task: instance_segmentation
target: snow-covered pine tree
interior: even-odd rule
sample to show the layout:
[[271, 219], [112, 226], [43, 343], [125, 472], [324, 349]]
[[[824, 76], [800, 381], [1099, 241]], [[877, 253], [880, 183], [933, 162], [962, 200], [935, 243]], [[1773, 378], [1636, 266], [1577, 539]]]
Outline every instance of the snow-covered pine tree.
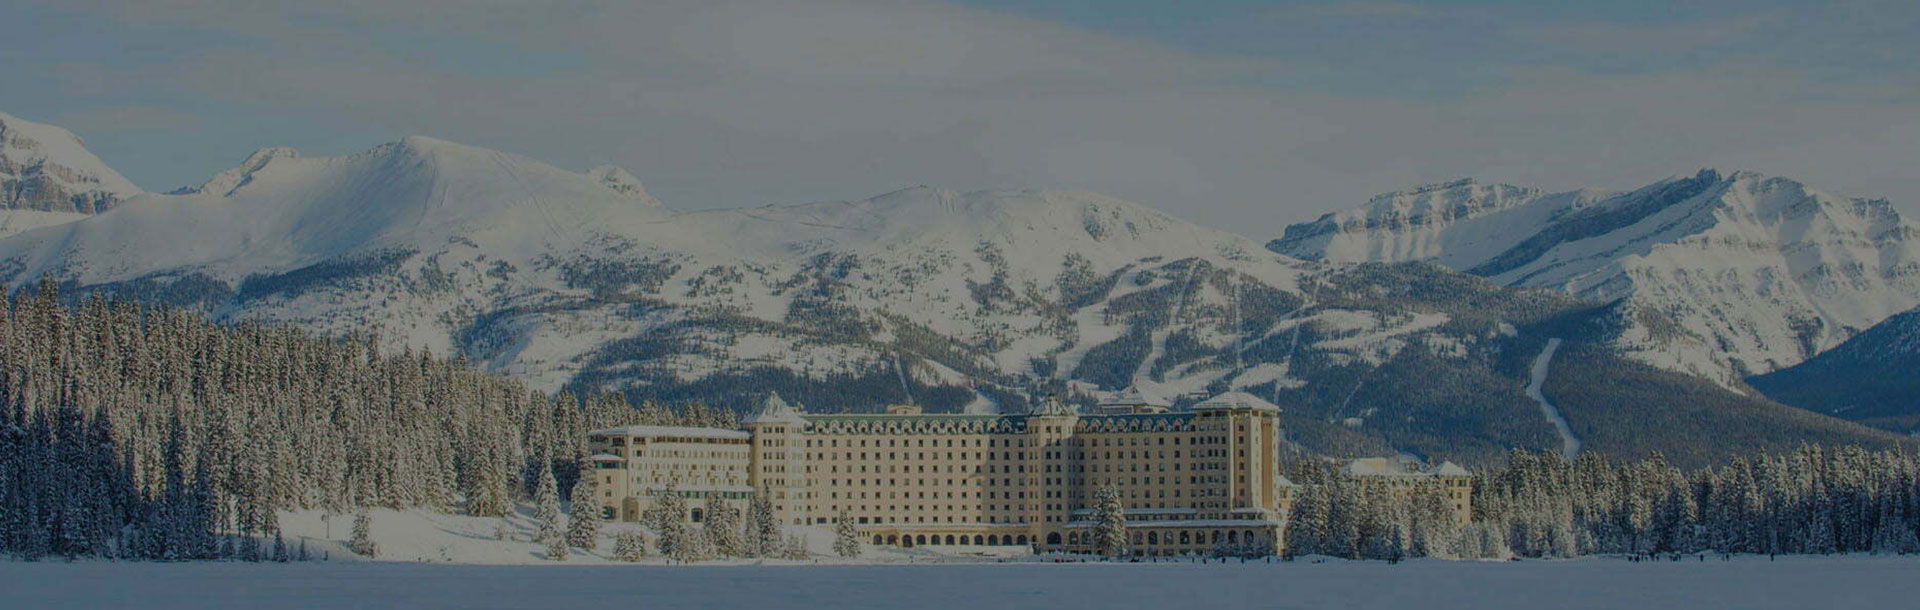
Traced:
[[1096, 551], [1102, 555], [1109, 557], [1121, 557], [1128, 553], [1128, 537], [1126, 519], [1118, 490], [1111, 486], [1106, 486], [1097, 491], [1094, 498], [1093, 527], [1092, 534]]
[[807, 548], [804, 537], [796, 533], [787, 536], [783, 543], [782, 548], [781, 558], [791, 560], [805, 560], [811, 557]]
[[715, 494], [709, 494], [703, 508], [704, 521], [702, 535], [706, 537], [716, 556], [723, 557], [744, 556], [745, 546], [742, 541], [739, 519], [737, 510]]
[[282, 532], [275, 528], [273, 550], [271, 558], [273, 562], [286, 563], [291, 560], [288, 547]]
[[548, 559], [554, 561], [565, 561], [570, 556], [570, 550], [567, 544], [564, 536], [555, 535], [547, 539], [544, 543], [544, 556]]
[[355, 514], [352, 530], [352, 538], [348, 548], [355, 553], [370, 558], [378, 558], [378, 547], [372, 536], [372, 522], [370, 514], [363, 510]]
[[678, 561], [685, 563], [689, 563], [716, 558], [716, 552], [707, 536], [695, 534], [689, 530], [683, 529], [679, 536], [680, 542], [674, 546], [669, 556]]
[[847, 510], [843, 509], [836, 515], [834, 551], [837, 556], [847, 558], [860, 556], [861, 544], [859, 534]]
[[569, 519], [566, 537], [567, 545], [592, 552], [596, 549], [603, 516], [602, 506], [598, 497], [598, 482], [591, 470], [582, 468], [584, 475], [580, 477], [574, 486], [569, 509]]
[[782, 526], [775, 516], [771, 502], [763, 493], [754, 493], [750, 507], [752, 530], [747, 533], [749, 540], [749, 550], [753, 551], [754, 556], [770, 557], [779, 555], [783, 547]]
[[692, 555], [686, 548], [691, 542], [686, 522], [687, 510], [684, 499], [674, 486], [670, 485], [665, 489], [656, 491], [653, 503], [643, 514], [643, 520], [654, 533], [656, 545], [662, 556], [675, 557]]
[[614, 551], [614, 558], [620, 561], [633, 562], [640, 561], [645, 555], [645, 540], [643, 534], [637, 530], [629, 529], [623, 529], [616, 534], [616, 541]]
[[566, 541], [560, 522], [561, 515], [559, 507], [557, 484], [553, 471], [549, 468], [540, 468], [536, 474], [537, 481], [535, 495], [535, 518], [538, 528], [535, 541], [545, 547], [549, 559], [564, 560], [566, 553]]

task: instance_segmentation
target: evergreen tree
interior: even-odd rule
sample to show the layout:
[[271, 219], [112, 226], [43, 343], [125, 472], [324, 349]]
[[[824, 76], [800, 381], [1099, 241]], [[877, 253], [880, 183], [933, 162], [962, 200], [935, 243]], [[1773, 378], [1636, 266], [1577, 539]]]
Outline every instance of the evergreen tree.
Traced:
[[274, 533], [274, 543], [272, 557], [272, 561], [282, 563], [290, 562], [289, 550], [285, 541], [284, 535], [277, 528]]
[[837, 556], [848, 558], [860, 556], [861, 544], [859, 534], [846, 510], [842, 509], [836, 517], [834, 551]]
[[624, 529], [616, 534], [616, 542], [614, 552], [615, 559], [627, 562], [638, 562], [645, 556], [645, 542], [644, 537], [638, 530]]
[[755, 493], [750, 508], [750, 519], [751, 529], [748, 533], [750, 550], [754, 556], [765, 557], [772, 557], [780, 555], [783, 547], [782, 528], [781, 524], [775, 516], [771, 501], [763, 493]]
[[598, 535], [602, 524], [603, 513], [602, 506], [597, 496], [597, 480], [590, 474], [579, 479], [574, 486], [570, 507], [568, 527], [566, 535], [567, 545], [592, 552], [597, 546]]
[[560, 522], [560, 513], [556, 478], [551, 468], [542, 467], [536, 472], [535, 517], [538, 527], [535, 541], [547, 549], [546, 553], [549, 559], [564, 560], [567, 553], [566, 542]]
[[378, 558], [378, 547], [372, 536], [372, 521], [369, 513], [362, 511], [355, 515], [352, 530], [352, 538], [348, 548], [355, 553], [370, 558]]
[[807, 559], [811, 556], [807, 549], [804, 537], [796, 533], [787, 536], [782, 546], [783, 551], [780, 556], [785, 559], [798, 561]]
[[1097, 491], [1094, 500], [1095, 504], [1093, 516], [1094, 528], [1092, 534], [1095, 548], [1099, 553], [1108, 557], [1121, 557], [1128, 553], [1128, 536], [1124, 508], [1119, 498], [1119, 492], [1113, 486], [1106, 486]]
[[703, 512], [705, 520], [702, 531], [712, 549], [717, 556], [730, 557], [745, 555], [745, 545], [742, 541], [738, 511], [715, 494], [709, 494], [703, 508]]
[[642, 516], [644, 522], [653, 532], [656, 538], [656, 545], [663, 556], [679, 558], [695, 555], [687, 548], [691, 543], [686, 524], [686, 508], [684, 499], [674, 486], [670, 485], [665, 489], [656, 491], [652, 503]]

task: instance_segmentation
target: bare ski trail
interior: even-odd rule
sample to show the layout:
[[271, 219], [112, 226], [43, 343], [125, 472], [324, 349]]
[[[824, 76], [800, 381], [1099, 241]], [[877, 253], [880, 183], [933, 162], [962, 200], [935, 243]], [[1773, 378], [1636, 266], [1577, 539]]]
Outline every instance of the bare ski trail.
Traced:
[[1574, 459], [1581, 447], [1581, 441], [1576, 437], [1562, 414], [1544, 395], [1542, 390], [1549, 371], [1552, 358], [1563, 340], [1551, 337], [1542, 351], [1534, 360], [1531, 366], [1531, 380], [1525, 391], [1528, 396], [1539, 404], [1543, 414], [1554, 427], [1561, 440], [1561, 453], [1564, 458], [1570, 461]]

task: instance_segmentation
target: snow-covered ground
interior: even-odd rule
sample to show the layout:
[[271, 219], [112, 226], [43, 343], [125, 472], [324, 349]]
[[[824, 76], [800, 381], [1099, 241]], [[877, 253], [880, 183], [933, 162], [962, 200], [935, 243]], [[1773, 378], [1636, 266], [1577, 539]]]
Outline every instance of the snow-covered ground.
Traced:
[[1581, 442], [1573, 432], [1563, 415], [1544, 395], [1543, 388], [1550, 369], [1552, 358], [1563, 341], [1558, 338], [1551, 338], [1530, 366], [1530, 381], [1525, 390], [1526, 394], [1540, 405], [1544, 416], [1555, 429], [1562, 442], [1561, 453], [1564, 459], [1571, 461], [1576, 457], [1581, 447]]
[[189, 563], [0, 563], [0, 606], [16, 609], [110, 607], [171, 608], [544, 608], [619, 607], [657, 609], [793, 608], [876, 609], [925, 608], [1395, 608], [1447, 609], [1718, 608], [1773, 609], [1909, 607], [1920, 595], [1919, 558], [1851, 556], [1819, 558], [1793, 557], [1771, 562], [1763, 557], [1636, 563], [1615, 559], [1508, 562], [1414, 561], [1392, 566], [1381, 562], [1043, 565], [1028, 563], [913, 566], [741, 566], [707, 567], [613, 566], [480, 566], [347, 562], [292, 564]]
[[[538, 526], [532, 506], [522, 503], [513, 516], [502, 518], [464, 516], [420, 510], [400, 511], [377, 509], [370, 511], [372, 537], [379, 550], [376, 561], [443, 563], [475, 565], [552, 565], [556, 562], [544, 558], [544, 545], [535, 542]], [[832, 555], [833, 535], [829, 527], [786, 527], [787, 533], [801, 536], [816, 559], [806, 561], [743, 559], [713, 560], [706, 564], [880, 563], [978, 562], [1025, 554], [1024, 547], [932, 547], [921, 549], [864, 546], [860, 558], [842, 559]], [[312, 557], [341, 561], [367, 561], [347, 550], [354, 516], [313, 510], [282, 512], [280, 522], [289, 546], [296, 551], [303, 542]], [[609, 522], [602, 527], [599, 547], [591, 552], [576, 548], [565, 564], [619, 564], [613, 557], [614, 536], [623, 529], [645, 530], [636, 523]], [[663, 565], [668, 562], [654, 553], [641, 563]]]

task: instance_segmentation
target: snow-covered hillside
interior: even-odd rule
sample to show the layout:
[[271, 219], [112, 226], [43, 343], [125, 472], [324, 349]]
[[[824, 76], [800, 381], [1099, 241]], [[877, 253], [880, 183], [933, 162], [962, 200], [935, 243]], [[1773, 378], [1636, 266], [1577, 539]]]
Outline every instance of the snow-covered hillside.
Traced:
[[[1885, 201], [1834, 197], [1792, 179], [1741, 172], [1703, 171], [1694, 176], [1669, 179], [1629, 192], [1578, 191], [1559, 193], [1462, 181], [1380, 196], [1365, 206], [1289, 227], [1269, 248], [1292, 256], [1340, 262], [1428, 260], [1508, 285], [1558, 288], [1592, 302], [1622, 301], [1617, 312], [1627, 328], [1619, 344], [1650, 363], [1725, 380], [1793, 365], [1896, 313], [1920, 304], [1920, 256], [1912, 239], [1917, 231]], [[1646, 323], [1640, 312], [1658, 312], [1678, 324]]]
[[1908, 434], [1920, 431], [1920, 381], [1913, 373], [1920, 364], [1920, 308], [1893, 316], [1836, 347], [1797, 365], [1748, 379], [1750, 384], [1770, 397], [1783, 403]]
[[864, 400], [908, 401], [992, 411], [1020, 399], [1034, 382], [1110, 391], [1136, 383], [1167, 397], [1206, 390], [1211, 385], [1301, 387], [1294, 351], [1322, 353], [1333, 363], [1381, 363], [1410, 346], [1451, 351], [1496, 335], [1495, 328], [1444, 328], [1445, 314], [1314, 307], [1303, 281], [1326, 282], [1338, 270], [1267, 252], [1256, 242], [1095, 193], [1054, 191], [959, 192], [919, 186], [863, 200], [682, 213], [664, 209], [623, 169], [568, 172], [527, 158], [426, 138], [410, 138], [355, 155], [309, 158], [285, 148], [264, 149], [197, 188], [140, 196], [105, 214], [0, 239], [0, 273], [16, 287], [48, 273], [76, 288], [100, 288], [203, 309], [220, 318], [282, 321], [329, 333], [376, 331], [387, 345], [457, 352], [547, 390], [668, 388], [687, 399], [767, 385], [818, 384]]
[[1033, 396], [1059, 392], [1081, 401], [1131, 386], [1177, 400], [1232, 389], [1254, 392], [1296, 413], [1295, 439], [1316, 451], [1443, 453], [1464, 462], [1496, 459], [1508, 446], [1557, 447], [1557, 439], [1524, 392], [1524, 372], [1502, 368], [1506, 349], [1537, 350], [1519, 330], [1580, 309], [1579, 301], [1550, 291], [1512, 289], [1428, 265], [1358, 265], [1311, 262], [1272, 252], [1244, 237], [1195, 225], [1134, 203], [1088, 192], [1022, 190], [963, 192], [918, 186], [863, 200], [687, 212], [665, 209], [625, 169], [601, 167], [580, 174], [510, 154], [416, 136], [353, 155], [307, 158], [288, 148], [265, 148], [198, 187], [136, 197], [105, 213], [0, 238], [0, 282], [17, 287], [50, 275], [71, 293], [98, 290], [202, 310], [217, 319], [287, 323], [326, 334], [373, 333], [385, 347], [458, 354], [545, 391], [624, 391], [633, 396], [741, 407], [772, 390], [826, 411], [914, 402], [938, 411], [1023, 412]]
[[139, 189], [84, 148], [82, 141], [72, 133], [59, 127], [27, 121], [0, 111], [0, 211], [21, 209], [54, 212], [94, 213], [112, 208], [125, 199], [139, 193]]

